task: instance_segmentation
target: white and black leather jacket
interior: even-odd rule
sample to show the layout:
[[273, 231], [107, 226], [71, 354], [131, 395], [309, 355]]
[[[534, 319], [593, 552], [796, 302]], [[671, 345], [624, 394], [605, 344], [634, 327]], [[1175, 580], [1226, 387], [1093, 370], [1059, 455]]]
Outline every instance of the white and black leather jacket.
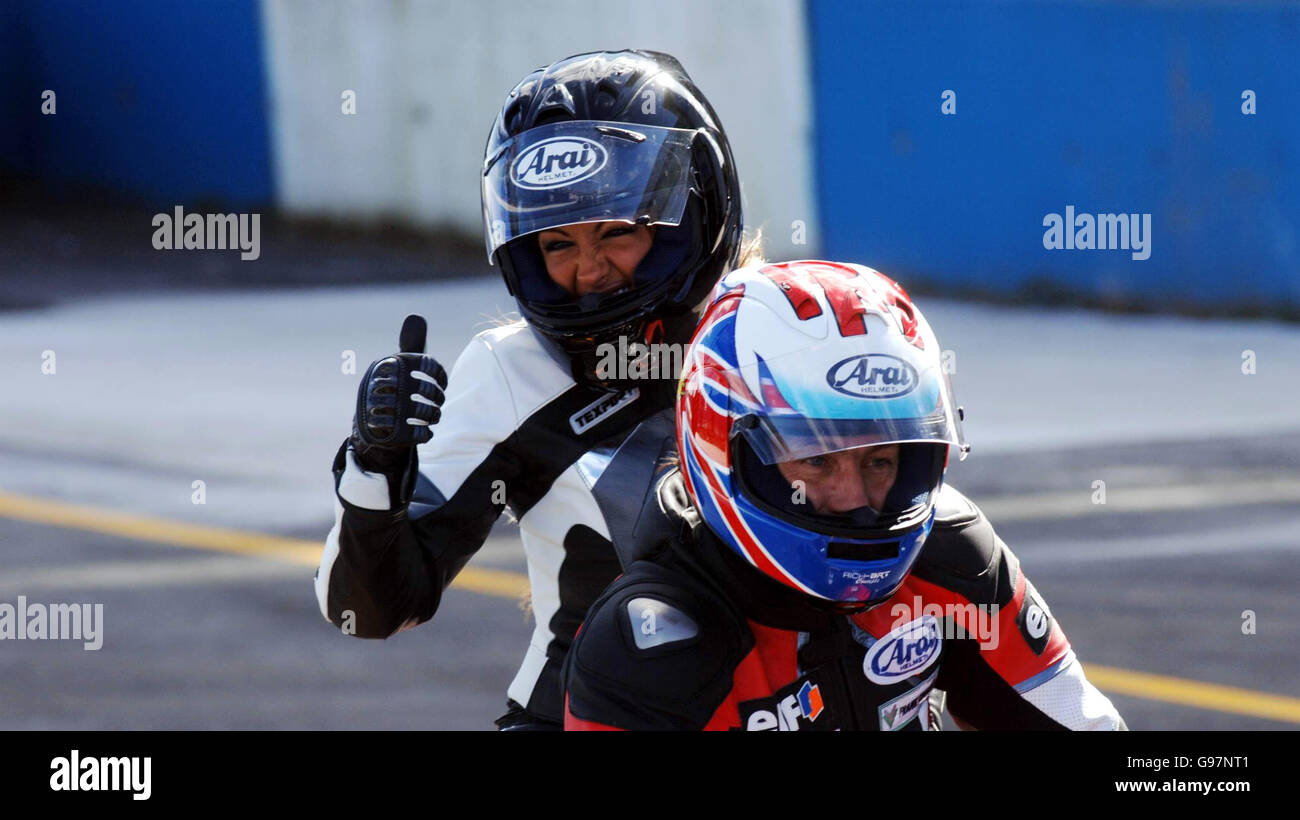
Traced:
[[631, 525], [651, 487], [654, 464], [672, 443], [671, 380], [647, 380], [642, 387], [618, 393], [575, 382], [566, 363], [522, 321], [478, 333], [464, 350], [451, 371], [441, 417], [431, 441], [417, 448], [416, 470], [392, 496], [386, 475], [362, 471], [346, 441], [335, 458], [336, 521], [326, 540], [315, 588], [322, 615], [342, 627], [346, 611], [350, 629], [356, 636], [382, 638], [433, 618], [443, 591], [481, 545], [506, 505], [517, 519], [528, 565], [535, 630], [507, 696], [531, 716], [560, 724], [564, 717], [559, 669], [589, 606], [621, 571], [610, 534]]

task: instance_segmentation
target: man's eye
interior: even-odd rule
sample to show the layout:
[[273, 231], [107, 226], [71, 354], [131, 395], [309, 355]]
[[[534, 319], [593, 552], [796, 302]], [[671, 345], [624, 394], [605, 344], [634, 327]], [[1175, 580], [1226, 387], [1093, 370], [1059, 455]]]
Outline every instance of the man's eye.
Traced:
[[869, 468], [880, 470], [889, 469], [893, 468], [894, 464], [892, 460], [886, 459], [873, 459], [869, 464]]
[[801, 463], [813, 468], [821, 467], [826, 464], [826, 459], [821, 456], [816, 456], [807, 458], [801, 460]]

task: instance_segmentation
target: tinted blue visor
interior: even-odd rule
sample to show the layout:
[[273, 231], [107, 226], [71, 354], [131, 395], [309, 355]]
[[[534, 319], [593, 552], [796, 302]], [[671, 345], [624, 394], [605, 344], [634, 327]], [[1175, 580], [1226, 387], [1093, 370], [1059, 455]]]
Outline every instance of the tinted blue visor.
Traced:
[[546, 229], [587, 222], [610, 221], [678, 226], [681, 222], [692, 183], [692, 130], [599, 121], [566, 121], [530, 129], [504, 144], [496, 153], [485, 160], [481, 185], [487, 250], [490, 262], [499, 248], [514, 239]]
[[763, 463], [769, 465], [866, 447], [906, 443], [934, 443], [960, 447], [963, 443], [955, 418], [940, 407], [933, 414], [912, 418], [842, 419], [813, 419], [798, 417], [748, 416], [738, 425], [750, 446]]

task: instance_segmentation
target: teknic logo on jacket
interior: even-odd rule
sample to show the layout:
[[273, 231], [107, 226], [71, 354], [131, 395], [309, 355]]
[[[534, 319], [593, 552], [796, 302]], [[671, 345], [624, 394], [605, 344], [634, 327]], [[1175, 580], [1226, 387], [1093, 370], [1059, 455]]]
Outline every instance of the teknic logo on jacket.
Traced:
[[925, 615], [919, 619], [913, 620], [894, 629], [871, 646], [864, 658], [863, 668], [867, 678], [878, 684], [887, 685], [898, 683], [924, 670], [938, 659], [942, 645], [942, 637], [939, 622], [933, 615]]
[[635, 388], [623, 393], [610, 393], [600, 397], [595, 401], [579, 410], [570, 417], [571, 428], [575, 434], [581, 435], [607, 417], [636, 400], [639, 396], [639, 388]]

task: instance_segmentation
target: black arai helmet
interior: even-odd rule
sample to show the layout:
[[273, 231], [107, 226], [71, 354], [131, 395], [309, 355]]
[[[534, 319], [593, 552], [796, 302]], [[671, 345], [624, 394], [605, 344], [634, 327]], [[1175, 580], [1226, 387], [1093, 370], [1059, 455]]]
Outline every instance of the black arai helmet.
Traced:
[[[627, 386], [597, 368], [602, 344], [687, 344], [699, 318], [698, 310], [720, 276], [736, 265], [741, 247], [742, 224], [739, 182], [727, 137], [713, 109], [674, 57], [657, 52], [633, 51], [581, 53], [532, 72], [511, 91], [489, 134], [481, 182], [488, 261], [498, 266], [526, 321], [570, 359], [574, 379], [611, 388]], [[609, 219], [656, 226], [654, 244], [636, 268], [631, 288], [575, 298], [549, 278], [535, 234], [550, 228]]]

